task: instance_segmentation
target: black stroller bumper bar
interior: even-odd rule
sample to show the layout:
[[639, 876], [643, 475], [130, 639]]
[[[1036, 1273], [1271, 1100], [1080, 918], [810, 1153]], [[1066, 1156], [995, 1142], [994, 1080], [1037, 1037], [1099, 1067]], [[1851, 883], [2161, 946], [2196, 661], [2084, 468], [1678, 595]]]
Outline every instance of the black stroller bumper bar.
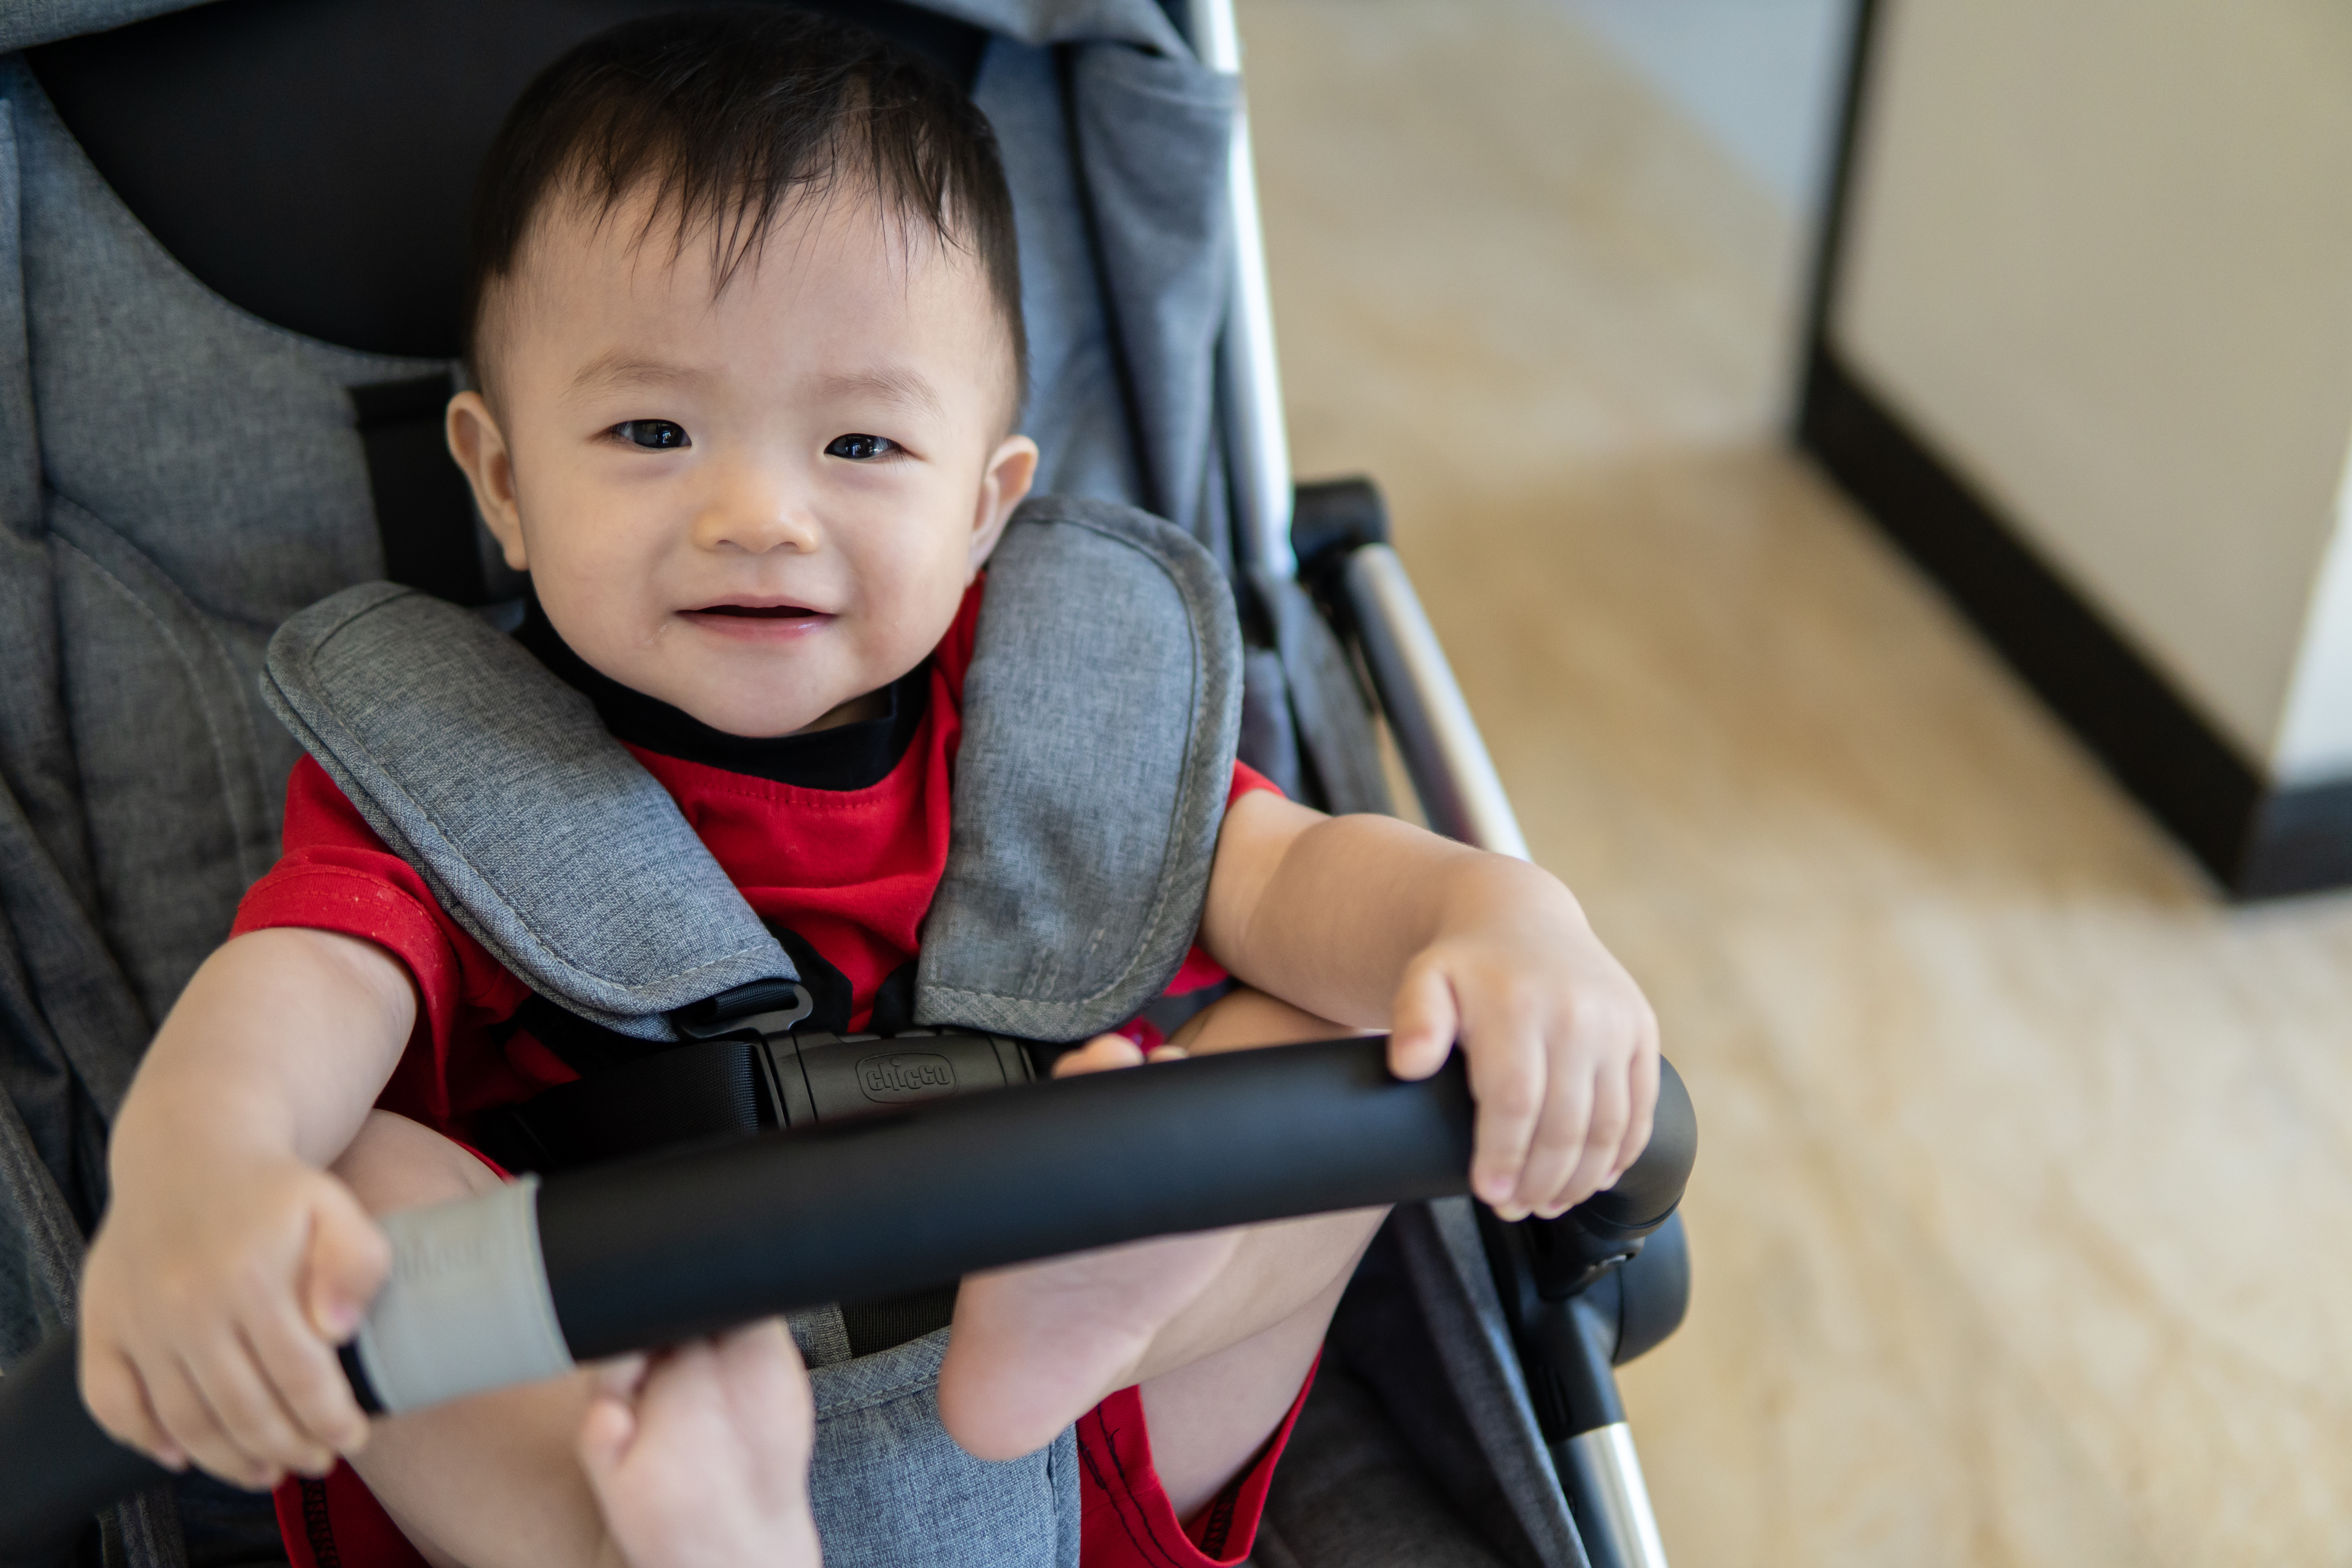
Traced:
[[[562, 1372], [575, 1363], [694, 1337], [793, 1308], [908, 1290], [972, 1271], [1162, 1235], [1454, 1194], [1465, 1191], [1473, 1110], [1458, 1058], [1430, 1080], [1401, 1083], [1387, 1073], [1382, 1037], [1219, 1056], [915, 1104], [844, 1123], [719, 1142], [513, 1184], [484, 1197], [392, 1216], [395, 1269], [344, 1361], [365, 1404], [395, 1411]], [[71, 1333], [39, 1347], [0, 1384], [0, 1566], [49, 1561], [93, 1511], [166, 1478], [160, 1467], [106, 1437], [79, 1402]], [[1660, 1136], [1626, 1178], [1650, 1209], [1686, 1174], [1692, 1141], [1667, 1125], [1663, 1103]], [[1553, 1226], [1580, 1226], [1578, 1210]]]

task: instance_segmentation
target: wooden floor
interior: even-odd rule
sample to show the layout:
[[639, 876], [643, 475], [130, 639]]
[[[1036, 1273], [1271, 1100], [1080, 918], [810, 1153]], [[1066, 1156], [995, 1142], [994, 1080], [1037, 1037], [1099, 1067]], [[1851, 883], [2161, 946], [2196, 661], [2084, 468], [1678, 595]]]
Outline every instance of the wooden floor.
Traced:
[[1654, 996], [1702, 1112], [1703, 1161], [1687, 1205], [1698, 1283], [1687, 1328], [1623, 1380], [1668, 1547], [1677, 1567], [2352, 1563], [2352, 899], [2230, 909], [1828, 484], [1777, 442], [1797, 236], [1740, 174], [1541, 0], [1244, 0], [1242, 18], [1297, 462], [1302, 475], [1372, 471], [1540, 860], [1568, 879]]

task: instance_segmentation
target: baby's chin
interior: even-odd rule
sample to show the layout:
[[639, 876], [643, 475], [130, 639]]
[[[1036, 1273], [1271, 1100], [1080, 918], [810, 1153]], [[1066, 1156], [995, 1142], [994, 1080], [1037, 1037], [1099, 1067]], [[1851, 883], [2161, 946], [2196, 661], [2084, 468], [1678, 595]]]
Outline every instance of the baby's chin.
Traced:
[[845, 721], [836, 716], [846, 704], [832, 701], [812, 711], [806, 704], [781, 705], [772, 701], [717, 700], [682, 702], [670, 698], [671, 704], [709, 728], [746, 740], [779, 739]]

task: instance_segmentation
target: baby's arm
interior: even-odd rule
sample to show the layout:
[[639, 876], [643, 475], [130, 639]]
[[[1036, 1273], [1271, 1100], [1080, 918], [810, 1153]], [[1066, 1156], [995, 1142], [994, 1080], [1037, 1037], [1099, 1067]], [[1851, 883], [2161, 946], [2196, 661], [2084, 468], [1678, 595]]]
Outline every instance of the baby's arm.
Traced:
[[337, 1363], [334, 1347], [354, 1331], [389, 1263], [386, 1241], [346, 1186], [323, 1172], [356, 1131], [409, 1038], [417, 1006], [408, 973], [384, 951], [357, 939], [311, 930], [273, 929], [236, 937], [201, 966], [160, 1030], [116, 1119], [110, 1153], [111, 1199], [86, 1266], [81, 1301], [81, 1388], [91, 1412], [111, 1435], [176, 1468], [189, 1460], [240, 1486], [271, 1487], [289, 1468], [317, 1475], [364, 1442], [368, 1426]]
[[814, 1420], [810, 1386], [793, 1345], [779, 1320], [769, 1320], [719, 1338], [679, 1347], [651, 1360], [632, 1356], [605, 1368], [580, 1434], [577, 1450], [606, 1525], [604, 1568], [818, 1568], [822, 1557], [806, 1489]]
[[1330, 817], [1261, 791], [1233, 803], [1221, 834], [1202, 925], [1202, 946], [1239, 979], [1326, 1018], [1391, 1029], [1391, 1066], [1405, 1078], [1433, 1073], [1459, 1037], [1479, 1110], [1472, 1176], [1475, 1191], [1507, 1218], [1556, 1214], [1614, 1182], [1647, 1143], [1657, 1088], [1657, 1023], [1639, 988], [1594, 935], [1575, 899], [1559, 880], [1526, 862], [1473, 850], [1385, 816]]

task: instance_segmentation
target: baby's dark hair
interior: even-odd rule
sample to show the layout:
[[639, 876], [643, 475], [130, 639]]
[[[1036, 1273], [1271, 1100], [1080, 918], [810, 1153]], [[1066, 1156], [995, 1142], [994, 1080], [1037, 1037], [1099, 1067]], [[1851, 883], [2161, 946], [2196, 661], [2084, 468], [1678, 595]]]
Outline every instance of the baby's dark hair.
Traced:
[[570, 195], [606, 216], [641, 185], [653, 189], [652, 219], [674, 218], [678, 247], [707, 230], [720, 288], [763, 241], [772, 222], [795, 200], [830, 195], [845, 177], [866, 184], [886, 210], [979, 260], [1012, 345], [1014, 405], [1026, 384], [1026, 348], [1012, 201], [991, 126], [958, 85], [925, 60], [865, 29], [783, 5], [738, 5], [667, 14], [625, 23], [583, 42], [544, 69], [510, 110], [487, 157], [475, 200], [467, 296], [467, 358], [479, 384], [484, 311], [494, 286], [511, 272], [538, 211], [550, 198]]

